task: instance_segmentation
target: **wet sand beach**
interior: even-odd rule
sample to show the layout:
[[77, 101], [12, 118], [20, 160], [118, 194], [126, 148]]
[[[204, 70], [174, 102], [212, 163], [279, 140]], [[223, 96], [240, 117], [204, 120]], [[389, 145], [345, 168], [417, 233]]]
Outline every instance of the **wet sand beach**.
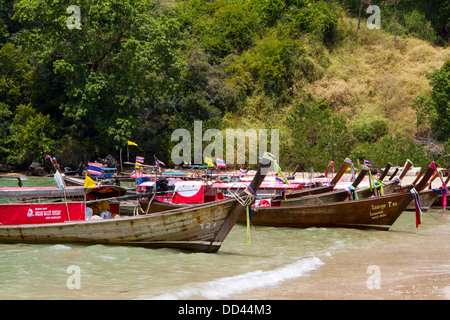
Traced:
[[406, 212], [399, 218], [390, 231], [385, 232], [386, 239], [366, 248], [360, 248], [341, 254], [334, 254], [327, 259], [323, 259], [324, 265], [312, 271], [307, 275], [258, 292], [252, 291], [235, 298], [244, 299], [311, 299], [318, 300], [325, 299], [340, 300], [344, 299], [371, 300], [383, 299], [392, 300], [421, 299], [425, 300], [450, 300], [450, 218], [443, 216], [444, 211], [434, 209], [424, 215], [424, 222], [416, 231], [414, 213]]
[[[284, 299], [288, 300], [297, 299], [356, 299], [361, 300], [372, 299], [401, 299], [450, 300], [450, 211], [439, 208], [434, 208], [423, 213], [423, 223], [415, 229], [415, 212], [404, 212], [390, 230], [381, 234], [385, 233], [385, 241], [378, 242], [365, 248], [355, 248], [351, 253], [333, 254], [327, 259], [323, 259], [324, 265], [310, 272], [307, 276], [283, 283], [277, 287], [267, 288], [261, 292], [253, 291], [235, 298], [242, 299]], [[415, 179], [415, 175], [408, 175], [403, 179], [402, 184], [411, 183]], [[433, 183], [433, 187], [437, 189], [441, 184], [437, 178]]]

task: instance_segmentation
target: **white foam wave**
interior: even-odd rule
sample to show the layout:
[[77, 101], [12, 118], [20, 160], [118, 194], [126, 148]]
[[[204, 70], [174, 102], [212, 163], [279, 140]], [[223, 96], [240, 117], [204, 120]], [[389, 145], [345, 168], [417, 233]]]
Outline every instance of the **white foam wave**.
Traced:
[[59, 244], [55, 244], [57, 245], [53, 245], [49, 247], [51, 251], [52, 250], [70, 250], [71, 248], [70, 246]]
[[152, 297], [143, 299], [167, 300], [190, 299], [202, 297], [208, 299], [219, 299], [228, 297], [235, 294], [250, 290], [276, 285], [289, 279], [300, 277], [324, 264], [318, 257], [310, 257], [308, 258], [303, 258], [285, 266], [273, 270], [265, 271], [259, 270], [235, 276], [222, 278], [213, 281], [201, 283], [192, 286], [186, 285], [176, 290]]

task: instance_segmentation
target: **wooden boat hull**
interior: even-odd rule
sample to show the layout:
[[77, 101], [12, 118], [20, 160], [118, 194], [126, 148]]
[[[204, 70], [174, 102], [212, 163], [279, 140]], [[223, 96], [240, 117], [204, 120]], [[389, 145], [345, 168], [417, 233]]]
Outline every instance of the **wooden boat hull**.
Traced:
[[[150, 208], [148, 211], [149, 213], [164, 212], [170, 210], [181, 208], [185, 208], [193, 205], [183, 204], [175, 204], [163, 202], [155, 200], [154, 199], [151, 203]], [[146, 202], [145, 200], [140, 200], [139, 203], [143, 211], [145, 212], [147, 211], [148, 203], [148, 198]]]
[[61, 198], [65, 197], [69, 198], [76, 197], [84, 197], [86, 193], [83, 187], [80, 186], [76, 187], [69, 187], [64, 190], [56, 187], [6, 187], [0, 188], [0, 199], [18, 199], [41, 198]]
[[[132, 245], [150, 247], [166, 247], [205, 252], [217, 252], [231, 229], [245, 210], [243, 206], [233, 198], [157, 213], [111, 219], [32, 224], [22, 224], [0, 225], [0, 242], [17, 243], [76, 243], [95, 244]], [[255, 193], [266, 175], [261, 168], [265, 165], [261, 165], [250, 185], [249, 189]], [[249, 199], [244, 192], [240, 197], [244, 201]]]
[[284, 195], [275, 197], [274, 200], [279, 200], [297, 198], [305, 196], [319, 194], [327, 192], [332, 190], [333, 188], [338, 182], [342, 176], [350, 166], [351, 162], [350, 158], [346, 158], [343, 164], [329, 184], [328, 186], [323, 186], [303, 189], [289, 193], [287, 193]]
[[[350, 200], [349, 195], [345, 190], [337, 190], [323, 193], [317, 194], [308, 195], [296, 198], [289, 198], [285, 200], [280, 201], [280, 206], [293, 206], [304, 205], [319, 204], [346, 201]], [[383, 188], [384, 194], [387, 195], [393, 193], [399, 182], [397, 181], [393, 181], [387, 183]], [[363, 189], [357, 189], [356, 192], [358, 196], [358, 199], [364, 199], [369, 197], [373, 195], [373, 191], [368, 188]]]
[[[259, 208], [258, 210], [252, 210], [252, 219], [251, 223], [254, 225], [284, 227], [298, 227], [302, 228], [315, 227], [339, 227], [365, 229], [369, 229], [388, 230], [413, 199], [412, 194], [393, 194], [385, 196], [344, 202], [315, 205]], [[246, 219], [244, 214], [237, 222], [245, 223]]]
[[[444, 195], [440, 194], [432, 205], [432, 207], [437, 208], [443, 208], [443, 196]], [[447, 196], [449, 200], [447, 200], [447, 203], [450, 203], [450, 196]]]
[[[421, 206], [422, 211], [424, 212], [428, 210], [434, 203], [440, 194], [432, 190], [429, 189], [419, 192], [419, 198]], [[405, 210], [408, 211], [415, 211], [415, 203], [411, 202], [407, 207]]]
[[151, 247], [167, 247], [206, 252], [216, 252], [220, 247], [225, 237], [243, 211], [241, 207], [233, 198], [212, 204], [194, 206], [189, 211], [184, 208], [158, 213], [138, 216], [88, 221], [78, 221], [44, 224], [5, 225], [0, 227], [0, 242], [17, 243], [74, 243], [97, 244], [132, 245]]

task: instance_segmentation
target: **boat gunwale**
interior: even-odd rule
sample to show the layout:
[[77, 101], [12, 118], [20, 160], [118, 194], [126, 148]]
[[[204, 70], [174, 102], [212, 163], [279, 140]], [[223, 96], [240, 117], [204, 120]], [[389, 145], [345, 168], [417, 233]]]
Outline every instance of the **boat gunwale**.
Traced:
[[306, 207], [322, 207], [327, 206], [325, 207], [334, 206], [347, 206], [352, 203], [361, 203], [370, 201], [374, 201], [376, 199], [383, 199], [390, 198], [407, 196], [411, 196], [411, 194], [409, 193], [392, 193], [394, 194], [384, 195], [385, 196], [371, 197], [362, 199], [347, 201], [341, 201], [325, 203], [307, 204], [301, 205], [283, 206], [261, 207], [256, 210], [256, 211], [261, 210], [267, 210], [271, 209], [282, 210], [292, 210], [293, 208]]
[[[119, 223], [123, 221], [136, 220], [142, 220], [160, 217], [171, 216], [190, 212], [192, 211], [205, 209], [211, 207], [220, 206], [237, 201], [233, 198], [226, 199], [212, 202], [181, 208], [177, 208], [170, 210], [159, 212], [151, 213], [143, 215], [129, 216], [122, 216], [118, 218], [105, 219], [91, 220], [79, 220], [49, 223], [20, 224], [16, 224], [4, 225], [0, 224], [0, 229], [15, 229], [20, 228], [24, 229], [33, 228], [39, 228], [60, 227], [76, 225], [93, 224], [102, 224]], [[70, 202], [73, 203], [85, 204], [84, 202], [80, 201], [78, 202]], [[41, 203], [44, 205], [46, 203]]]

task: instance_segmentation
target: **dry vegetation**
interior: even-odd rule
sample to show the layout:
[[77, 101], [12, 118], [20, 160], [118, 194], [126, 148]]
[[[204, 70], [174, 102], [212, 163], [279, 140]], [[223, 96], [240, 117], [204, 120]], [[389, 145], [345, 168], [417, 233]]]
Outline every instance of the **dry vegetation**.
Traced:
[[[450, 48], [437, 47], [425, 41], [415, 38], [397, 36], [396, 44], [393, 43], [393, 35], [380, 30], [368, 30], [363, 23], [356, 41], [355, 34], [357, 19], [345, 18], [340, 21], [340, 32], [345, 35], [338, 45], [334, 46], [332, 51], [324, 47], [317, 50], [309, 48], [310, 54], [316, 66], [323, 71], [323, 77], [315, 81], [298, 83], [294, 88], [295, 95], [299, 96], [307, 92], [318, 98], [323, 98], [332, 105], [335, 110], [343, 114], [346, 118], [350, 127], [355, 123], [365, 122], [369, 119], [382, 119], [387, 121], [389, 125], [389, 134], [393, 135], [397, 134], [412, 137], [416, 134], [416, 114], [410, 104], [419, 93], [431, 90], [426, 74], [441, 67], [446, 60], [450, 59]], [[230, 114], [224, 117], [224, 127], [241, 127], [264, 128], [269, 124], [275, 128], [283, 128], [282, 121], [289, 112], [291, 105], [285, 106], [282, 110], [278, 109], [273, 113], [272, 107], [268, 113], [261, 106], [268, 103], [263, 97], [257, 96], [248, 100], [243, 112], [239, 114]]]
[[[407, 136], [413, 136], [416, 132], [416, 116], [411, 104], [416, 95], [422, 92], [430, 90], [429, 81], [426, 77], [427, 73], [440, 68], [446, 60], [450, 59], [450, 48], [436, 47], [425, 41], [414, 38], [407, 38], [397, 37], [397, 43], [393, 45], [393, 35], [387, 33], [382, 30], [369, 30], [363, 25], [359, 33], [358, 41], [353, 37], [346, 37], [329, 55], [330, 65], [326, 68], [324, 78], [308, 84], [303, 88], [315, 96], [324, 98], [338, 110], [346, 116], [350, 124], [373, 117], [388, 120], [390, 134], [400, 133]], [[341, 32], [351, 32], [356, 29], [356, 19], [344, 19], [341, 23]]]

